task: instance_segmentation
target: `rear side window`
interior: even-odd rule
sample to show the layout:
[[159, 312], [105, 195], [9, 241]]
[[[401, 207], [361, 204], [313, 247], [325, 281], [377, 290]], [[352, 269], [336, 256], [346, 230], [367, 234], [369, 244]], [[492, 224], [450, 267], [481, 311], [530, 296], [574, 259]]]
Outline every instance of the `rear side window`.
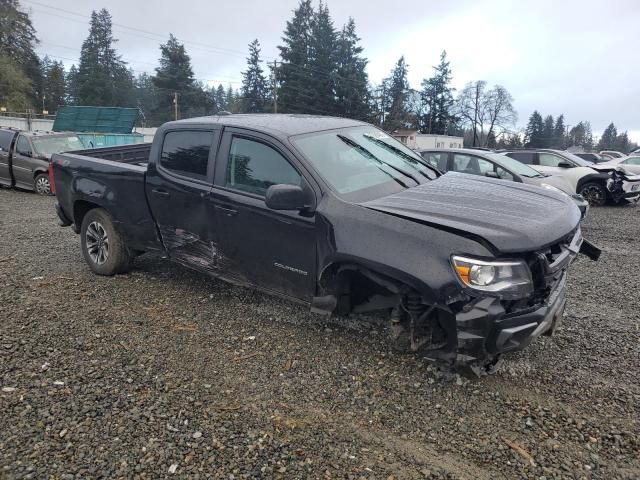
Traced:
[[532, 152], [511, 152], [507, 154], [508, 156], [517, 160], [525, 164], [530, 165], [534, 163], [534, 155], [536, 155]]
[[268, 188], [273, 185], [279, 184], [302, 185], [302, 177], [282, 155], [272, 147], [260, 142], [238, 137], [234, 137], [231, 145], [228, 162], [226, 187], [235, 189], [259, 195], [264, 196]]
[[215, 133], [211, 131], [176, 131], [165, 134], [160, 161], [160, 165], [164, 168], [179, 174], [202, 179], [206, 178], [209, 156]]
[[15, 132], [3, 130], [0, 130], [0, 149], [5, 152], [7, 152], [10, 148], [11, 142], [15, 134]]
[[469, 174], [480, 175], [485, 175], [486, 173], [494, 170], [493, 163], [481, 158], [474, 156], [459, 154], [454, 154], [453, 169], [455, 171]]

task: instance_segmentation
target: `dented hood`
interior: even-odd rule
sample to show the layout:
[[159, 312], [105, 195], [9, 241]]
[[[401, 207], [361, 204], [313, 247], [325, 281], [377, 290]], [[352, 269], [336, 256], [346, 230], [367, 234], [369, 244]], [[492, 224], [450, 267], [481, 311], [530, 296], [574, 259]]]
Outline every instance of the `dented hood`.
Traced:
[[560, 193], [537, 187], [472, 175], [450, 172], [437, 179], [392, 195], [361, 204], [370, 209], [449, 230], [455, 230], [480, 237], [504, 253], [536, 250], [552, 244], [575, 229], [580, 221], [580, 212], [570, 197]]

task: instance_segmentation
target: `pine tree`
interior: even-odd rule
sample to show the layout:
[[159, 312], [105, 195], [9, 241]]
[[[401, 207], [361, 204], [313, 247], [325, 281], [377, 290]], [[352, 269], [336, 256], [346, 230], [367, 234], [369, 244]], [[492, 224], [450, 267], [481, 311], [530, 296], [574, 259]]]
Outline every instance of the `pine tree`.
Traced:
[[627, 131], [625, 131], [616, 137], [614, 144], [614, 149], [618, 151], [627, 154], [630, 150], [630, 143]]
[[585, 137], [586, 131], [585, 126], [583, 122], [580, 122], [572, 128], [569, 132], [569, 137], [566, 142], [574, 146], [583, 146], [585, 142]]
[[225, 90], [221, 83], [220, 83], [215, 91], [215, 105], [217, 109], [217, 112], [223, 111], [227, 111], [228, 109]]
[[421, 94], [423, 110], [419, 123], [420, 129], [423, 133], [427, 133], [446, 134], [456, 126], [457, 120], [453, 112], [454, 101], [453, 96], [453, 90], [450, 85], [452, 77], [450, 65], [446, 57], [446, 51], [442, 51], [440, 58], [440, 63], [434, 68], [435, 72], [431, 78], [423, 80]]
[[[28, 14], [22, 11], [18, 0], [0, 0], [0, 54], [6, 57], [2, 62], [8, 70], [3, 73], [24, 87], [24, 81], [18, 78], [14, 70], [15, 66], [25, 75], [30, 87], [29, 100], [25, 109], [41, 102], [43, 82], [40, 60], [34, 49], [38, 42], [35, 29]], [[24, 91], [20, 90], [15, 98], [20, 98]], [[14, 98], [11, 103], [17, 102]], [[24, 104], [20, 100], [19, 104]]]
[[[201, 86], [195, 80], [190, 58], [183, 45], [171, 33], [167, 42], [160, 45], [161, 55], [159, 62], [160, 66], [156, 68], [156, 74], [152, 79], [154, 85], [157, 90], [158, 106], [153, 115], [154, 122], [162, 122], [174, 119], [175, 115], [174, 106], [175, 93], [178, 98], [178, 118], [187, 118], [205, 114], [207, 109], [204, 104], [208, 102], [207, 97]], [[214, 108], [211, 103], [210, 109]]]
[[548, 115], [544, 120], [543, 135], [542, 133], [543, 145], [541, 145], [545, 148], [550, 148], [554, 146], [555, 132], [555, 126], [554, 119], [552, 115]]
[[339, 35], [337, 43], [337, 67], [335, 83], [336, 99], [336, 115], [361, 120], [371, 120], [371, 95], [369, 89], [366, 68], [368, 61], [361, 57], [363, 48], [357, 44], [360, 40], [355, 31], [355, 23], [353, 18], [349, 18]]
[[563, 150], [567, 147], [566, 130], [564, 119], [564, 115], [562, 114], [557, 117], [555, 124], [554, 131], [554, 139], [553, 144], [554, 148]]
[[30, 81], [20, 66], [15, 63], [9, 56], [0, 53], [0, 107], [4, 107], [9, 111], [24, 111], [32, 106], [32, 90]]
[[601, 138], [598, 144], [597, 149], [601, 151], [604, 150], [611, 150], [615, 149], [615, 145], [617, 136], [617, 130], [614, 124], [610, 123], [608, 127], [604, 131]]
[[134, 82], [135, 92], [135, 103], [140, 113], [139, 120], [143, 126], [150, 126], [156, 124], [153, 120], [153, 113], [157, 111], [158, 107], [158, 92], [153, 82], [153, 78], [146, 73], [140, 73]]
[[525, 146], [529, 148], [542, 148], [544, 144], [544, 123], [540, 114], [538, 111], [534, 111], [530, 117], [525, 133]]
[[76, 77], [77, 103], [84, 105], [107, 106], [124, 106], [133, 86], [133, 81], [125, 63], [116, 52], [114, 45], [117, 41], [113, 36], [111, 15], [105, 8], [98, 12], [93, 11], [91, 15], [89, 35], [82, 45], [78, 70]]
[[267, 111], [268, 91], [268, 85], [261, 66], [260, 51], [260, 42], [256, 39], [249, 44], [249, 56], [247, 59], [247, 70], [243, 72], [242, 93], [243, 98], [241, 103], [243, 112], [250, 113], [261, 113]]
[[589, 152], [593, 149], [594, 145], [594, 141], [590, 122], [586, 121], [584, 122], [583, 122], [585, 130], [585, 137], [583, 145], [585, 151]]
[[76, 66], [72, 65], [68, 72], [66, 76], [65, 87], [65, 103], [68, 105], [78, 105], [78, 93], [77, 82], [78, 70]]
[[[45, 108], [50, 114], [54, 114], [58, 109], [58, 107], [62, 106], [66, 103], [65, 98], [65, 72], [63, 62], [47, 62], [47, 67], [44, 73], [45, 82], [44, 83], [44, 102]], [[43, 66], [45, 63], [43, 60]]]
[[408, 71], [408, 67], [405, 62], [404, 55], [397, 62], [390, 76], [383, 80], [383, 86], [382, 95], [384, 96], [383, 103], [384, 120], [382, 124], [383, 129], [392, 132], [401, 128], [408, 128], [412, 123], [411, 114], [407, 108], [409, 92], [409, 86], [407, 77]]
[[278, 80], [278, 111], [299, 113], [309, 111], [314, 97], [313, 89], [309, 84], [310, 80], [314, 74], [310, 67], [311, 60], [310, 56], [311, 48], [311, 30], [314, 19], [314, 11], [310, 0], [301, 0], [292, 19], [288, 21], [282, 39], [283, 45], [278, 47], [283, 61], [278, 68], [277, 76]]
[[337, 47], [337, 35], [327, 6], [320, 1], [318, 9], [313, 15], [311, 26], [309, 65], [310, 76], [307, 83], [310, 89], [310, 106], [311, 113], [330, 115], [336, 113], [335, 88], [335, 75], [337, 67], [336, 51]]

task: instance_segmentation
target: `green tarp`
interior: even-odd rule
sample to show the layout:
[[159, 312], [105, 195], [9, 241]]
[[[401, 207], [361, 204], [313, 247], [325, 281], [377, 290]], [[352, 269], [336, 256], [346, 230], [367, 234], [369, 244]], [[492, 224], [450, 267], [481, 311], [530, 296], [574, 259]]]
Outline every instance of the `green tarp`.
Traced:
[[103, 107], [79, 106], [67, 106], [59, 109], [56, 116], [53, 127], [53, 131], [89, 132], [94, 133], [117, 133], [128, 134], [132, 132], [138, 113], [137, 108]]

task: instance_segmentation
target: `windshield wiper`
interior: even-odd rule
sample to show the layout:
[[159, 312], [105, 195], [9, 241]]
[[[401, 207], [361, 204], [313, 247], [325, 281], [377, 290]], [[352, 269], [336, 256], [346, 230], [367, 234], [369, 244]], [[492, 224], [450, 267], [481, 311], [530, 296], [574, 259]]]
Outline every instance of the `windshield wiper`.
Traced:
[[[415, 185], [420, 185], [420, 183], [415, 177], [390, 163], [384, 161], [380, 159], [364, 147], [359, 144], [353, 140], [341, 134], [336, 134], [341, 140], [359, 151], [369, 158], [396, 171], [401, 174], [413, 180], [417, 184]], [[405, 188], [409, 188], [409, 186], [403, 184]], [[395, 179], [398, 181], [400, 179]]]
[[[396, 147], [387, 143], [380, 139], [374, 137], [368, 134], [363, 134], [363, 137], [388, 150], [400, 156], [405, 159], [411, 163], [417, 163], [426, 167], [434, 171], [438, 176], [442, 173], [432, 166], [427, 163], [423, 161], [419, 160]], [[426, 178], [430, 180], [434, 180], [427, 175], [423, 171], [416, 168], [416, 170]]]

